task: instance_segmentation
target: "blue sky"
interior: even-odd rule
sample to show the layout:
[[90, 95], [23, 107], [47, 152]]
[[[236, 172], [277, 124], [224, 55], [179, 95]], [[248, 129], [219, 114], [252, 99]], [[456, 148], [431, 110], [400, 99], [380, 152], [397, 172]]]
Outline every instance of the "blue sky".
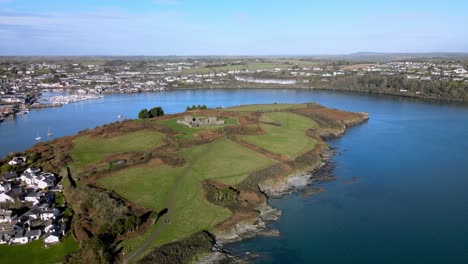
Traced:
[[325, 1], [297, 0], [282, 1], [268, 0], [55, 0], [0, 0], [0, 55], [288, 55], [311, 54], [343, 54], [362, 51], [389, 52], [468, 52], [468, 1], [454, 0], [437, 1], [401, 0], [386, 1], [354, 0], [329, 0]]

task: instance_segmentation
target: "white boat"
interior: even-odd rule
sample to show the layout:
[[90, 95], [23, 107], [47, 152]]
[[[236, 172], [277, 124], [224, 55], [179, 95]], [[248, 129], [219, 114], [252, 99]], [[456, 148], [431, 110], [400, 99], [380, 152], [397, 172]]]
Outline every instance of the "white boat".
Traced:
[[49, 127], [48, 131], [47, 136], [49, 136], [49, 137], [55, 134], [54, 133], [54, 132], [51, 131]]
[[43, 138], [39, 136], [34, 139], [37, 141], [39, 141]]
[[120, 119], [123, 118], [123, 115], [120, 114], [116, 117]]

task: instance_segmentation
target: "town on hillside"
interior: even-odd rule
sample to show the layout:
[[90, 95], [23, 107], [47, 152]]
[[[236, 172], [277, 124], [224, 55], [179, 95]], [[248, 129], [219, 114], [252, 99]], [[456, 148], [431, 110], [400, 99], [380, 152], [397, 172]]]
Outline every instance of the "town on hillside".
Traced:
[[[51, 107], [58, 107], [68, 103], [99, 98], [106, 93], [125, 93], [156, 92], [170, 89], [189, 88], [240, 88], [244, 87], [255, 88], [272, 87], [289, 88], [313, 88], [351, 90], [422, 97], [443, 98], [458, 100], [468, 100], [468, 79], [467, 62], [462, 60], [424, 59], [389, 60], [384, 62], [368, 61], [364, 59], [355, 61], [317, 58], [234, 58], [225, 57], [165, 58], [151, 57], [143, 59], [129, 58], [120, 59], [114, 58], [98, 59], [85, 58], [75, 58], [76, 62], [69, 59], [51, 59], [47, 62], [33, 62], [26, 60], [8, 58], [0, 59], [0, 123], [5, 117], [17, 114], [26, 114], [30, 108]], [[51, 97], [47, 102], [40, 99], [42, 93], [49, 91], [68, 91], [71, 95]]]

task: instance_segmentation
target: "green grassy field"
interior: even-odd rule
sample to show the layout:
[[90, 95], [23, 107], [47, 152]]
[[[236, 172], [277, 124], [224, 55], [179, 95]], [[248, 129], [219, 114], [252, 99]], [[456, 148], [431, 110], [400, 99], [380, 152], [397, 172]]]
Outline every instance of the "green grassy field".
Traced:
[[264, 70], [273, 69], [282, 69], [280, 70], [288, 69], [295, 65], [302, 67], [311, 67], [317, 65], [317, 62], [298, 60], [300, 59], [278, 59], [276, 60], [254, 61], [255, 60], [249, 61], [243, 64], [237, 64], [224, 66], [206, 67], [200, 68], [186, 69], [182, 71], [183, 73], [194, 74], [198, 74], [215, 73], [231, 71], [240, 70], [249, 70], [253, 71], [261, 69], [266, 69]]
[[234, 125], [238, 124], [237, 119], [233, 118], [224, 118], [225, 121], [225, 125], [208, 126], [196, 128], [191, 128], [183, 124], [181, 124], [177, 123], [177, 120], [182, 118], [173, 118], [175, 119], [171, 119], [160, 121], [160, 123], [166, 126], [179, 132], [179, 133], [178, 137], [184, 139], [193, 139], [197, 133], [201, 132], [200, 131], [220, 128], [226, 126]]
[[98, 186], [114, 191], [130, 201], [135, 202], [148, 208], [154, 209], [158, 211], [164, 209], [169, 195], [169, 191], [173, 188], [177, 178], [187, 169], [184, 167], [177, 167], [175, 168], [165, 165], [154, 166], [150, 165], [140, 165], [138, 166], [118, 171], [111, 176], [98, 180]]
[[127, 152], [133, 152], [146, 151], [156, 147], [159, 145], [164, 135], [154, 131], [143, 130], [138, 132], [127, 133], [120, 136], [108, 138], [92, 138], [83, 136], [73, 140], [74, 146], [72, 153], [73, 165], [74, 168], [83, 168], [92, 164], [99, 164], [102, 159], [112, 154]]
[[301, 108], [306, 106], [306, 104], [258, 104], [254, 105], [251, 105], [227, 108], [223, 110], [230, 111], [251, 112], [255, 111], [262, 112], [267, 112], [283, 110]]
[[28, 243], [24, 245], [0, 245], [0, 263], [29, 263], [33, 264], [52, 263], [60, 262], [63, 258], [73, 252], [78, 250], [79, 248], [78, 244], [74, 241], [72, 237], [69, 235], [60, 243], [47, 248], [44, 247], [44, 243], [42, 239]]
[[283, 112], [272, 112], [263, 114], [261, 121], [278, 123], [281, 126], [277, 126], [266, 124], [261, 124], [262, 129], [266, 131], [266, 135], [250, 135], [241, 137], [244, 141], [263, 148], [269, 151], [280, 154], [285, 154], [291, 158], [315, 147], [316, 141], [305, 134], [308, 129], [318, 127], [317, 123], [310, 119], [293, 113]]
[[200, 184], [202, 180], [211, 179], [230, 184], [234, 184], [238, 183], [247, 177], [250, 172], [273, 164], [275, 161], [232, 142], [227, 140], [223, 140], [185, 150], [183, 154], [188, 160], [190, 164], [183, 179], [180, 183], [176, 190], [175, 214], [169, 228], [165, 229], [155, 242], [158, 246], [182, 238], [199, 231], [204, 230], [210, 230], [217, 224], [227, 219], [231, 214], [228, 209], [211, 204], [204, 198]]
[[[123, 170], [116, 174], [98, 181], [99, 186], [113, 190], [124, 197], [136, 203], [159, 210], [165, 206], [169, 198], [169, 192], [173, 192], [174, 202], [172, 219], [169, 227], [165, 229], [157, 239], [154, 245], [160, 245], [177, 240], [202, 230], [210, 230], [214, 226], [230, 217], [231, 213], [228, 209], [209, 203], [204, 197], [201, 182], [207, 179], [214, 179], [229, 184], [236, 184], [246, 178], [250, 172], [273, 164], [275, 161], [241, 146], [228, 140], [220, 140], [212, 143], [194, 147], [185, 150], [181, 153], [189, 162], [183, 167], [173, 168], [166, 166], [143, 166]], [[129, 240], [127, 244], [133, 244]]]

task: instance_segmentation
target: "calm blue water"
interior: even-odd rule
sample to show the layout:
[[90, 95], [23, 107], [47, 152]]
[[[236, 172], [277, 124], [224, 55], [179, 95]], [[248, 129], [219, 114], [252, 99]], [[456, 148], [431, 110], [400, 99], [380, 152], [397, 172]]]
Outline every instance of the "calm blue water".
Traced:
[[118, 113], [133, 119], [141, 108], [161, 105], [167, 113], [182, 112], [188, 104], [205, 104], [211, 107], [274, 102], [295, 103], [315, 101], [329, 107], [353, 111], [369, 111], [371, 119], [368, 123], [349, 130], [345, 137], [329, 142], [342, 153], [334, 158], [336, 167], [332, 173], [339, 179], [323, 184], [326, 192], [310, 197], [304, 197], [299, 194], [272, 201], [272, 205], [284, 211], [280, 221], [272, 224], [282, 232], [279, 238], [257, 238], [227, 246], [230, 251], [241, 255], [248, 251], [263, 256], [255, 261], [263, 263], [468, 263], [468, 139], [468, 107], [463, 105], [431, 103], [392, 97], [377, 97], [358, 94], [303, 90], [242, 90], [184, 90], [150, 94], [110, 95], [98, 100], [70, 104], [60, 108], [34, 110], [28, 115], [0, 124], [0, 155], [25, 149], [34, 144], [36, 135], [45, 136], [49, 126], [59, 136], [69, 135], [81, 130], [117, 120]]

